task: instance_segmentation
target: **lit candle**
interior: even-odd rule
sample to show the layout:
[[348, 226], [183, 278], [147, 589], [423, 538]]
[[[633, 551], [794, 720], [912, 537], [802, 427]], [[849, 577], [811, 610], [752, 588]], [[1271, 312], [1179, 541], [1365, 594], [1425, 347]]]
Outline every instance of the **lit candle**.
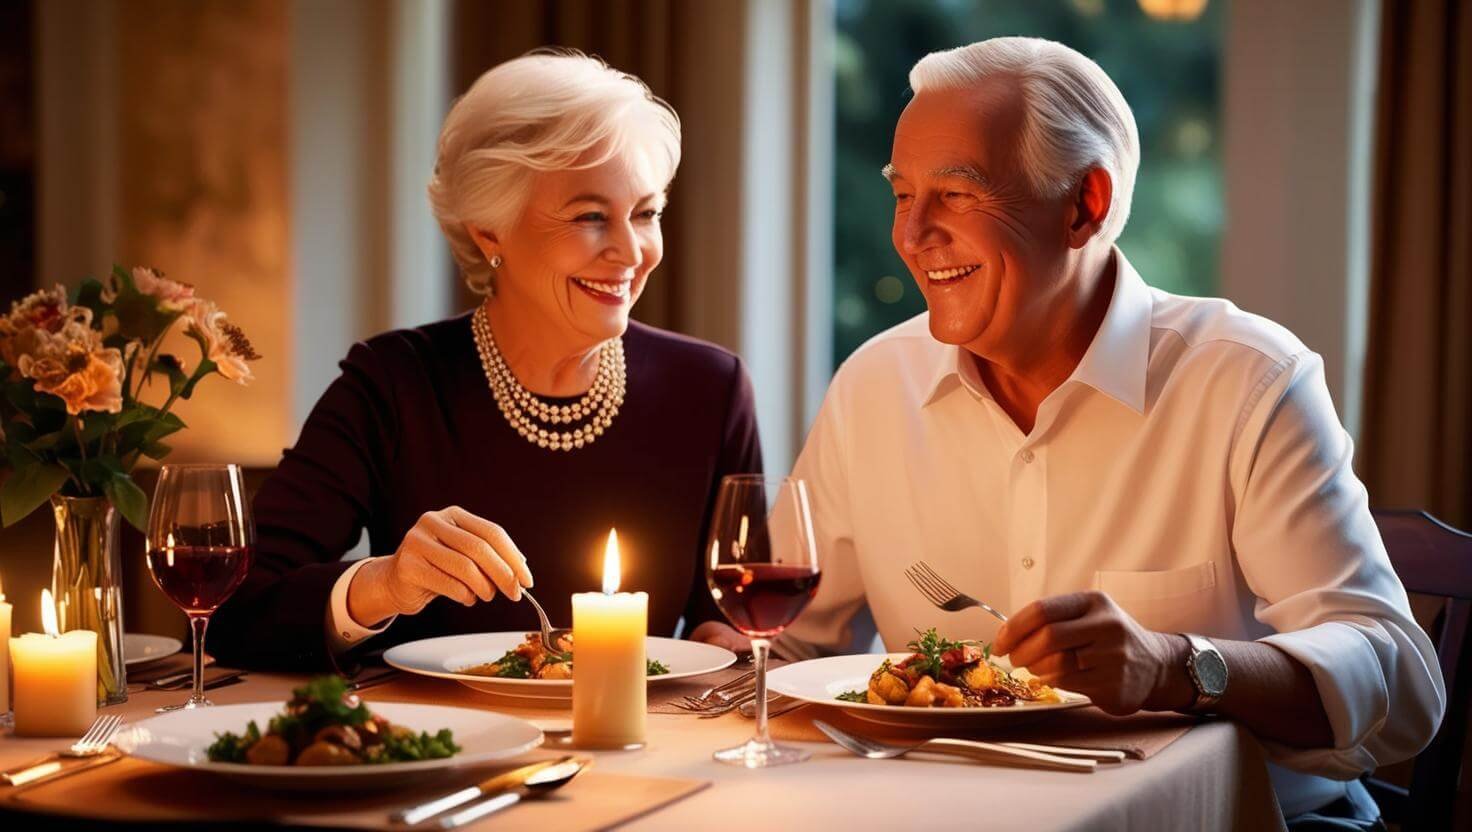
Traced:
[[9, 643], [11, 632], [12, 615], [13, 609], [12, 605], [6, 602], [3, 590], [3, 583], [0, 583], [0, 721], [3, 721], [10, 710], [9, 675]]
[[628, 748], [642, 746], [646, 737], [646, 673], [647, 593], [620, 593], [621, 566], [616, 531], [611, 530], [605, 550], [602, 593], [577, 593], [572, 596], [574, 643], [573, 702], [573, 745], [582, 748]]
[[45, 634], [28, 633], [9, 640], [14, 686], [14, 725], [16, 734], [26, 736], [80, 736], [89, 728], [96, 715], [97, 685], [97, 633], [89, 630], [77, 630], [58, 635], [55, 610], [49, 590], [43, 590], [41, 610]]

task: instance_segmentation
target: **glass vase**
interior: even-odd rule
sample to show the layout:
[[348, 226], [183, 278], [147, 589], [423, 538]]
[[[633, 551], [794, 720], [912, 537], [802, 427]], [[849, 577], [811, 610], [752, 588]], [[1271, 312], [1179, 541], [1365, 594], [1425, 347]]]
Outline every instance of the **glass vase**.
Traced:
[[127, 698], [124, 660], [118, 513], [106, 497], [71, 497], [58, 494], [51, 497], [56, 529], [52, 585], [60, 631], [89, 630], [97, 632], [97, 701], [99, 706], [123, 703]]

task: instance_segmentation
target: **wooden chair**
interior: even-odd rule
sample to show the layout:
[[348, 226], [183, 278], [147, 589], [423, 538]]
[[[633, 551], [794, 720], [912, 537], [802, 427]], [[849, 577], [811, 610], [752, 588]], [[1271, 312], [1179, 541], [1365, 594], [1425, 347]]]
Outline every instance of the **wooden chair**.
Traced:
[[1399, 823], [1405, 832], [1452, 829], [1472, 694], [1472, 556], [1472, 535], [1448, 526], [1422, 510], [1372, 510], [1394, 569], [1409, 592], [1441, 598], [1442, 606], [1433, 634], [1447, 693], [1447, 709], [1435, 739], [1415, 758], [1409, 790], [1369, 777], [1366, 783], [1388, 822]]

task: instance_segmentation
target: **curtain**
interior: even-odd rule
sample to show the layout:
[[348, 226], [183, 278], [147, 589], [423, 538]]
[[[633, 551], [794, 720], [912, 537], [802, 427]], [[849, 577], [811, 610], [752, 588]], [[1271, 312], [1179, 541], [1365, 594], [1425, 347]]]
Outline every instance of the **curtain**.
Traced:
[[1472, 7], [1463, 0], [1386, 1], [1382, 9], [1369, 336], [1361, 470], [1375, 505], [1422, 508], [1461, 528], [1472, 528]]

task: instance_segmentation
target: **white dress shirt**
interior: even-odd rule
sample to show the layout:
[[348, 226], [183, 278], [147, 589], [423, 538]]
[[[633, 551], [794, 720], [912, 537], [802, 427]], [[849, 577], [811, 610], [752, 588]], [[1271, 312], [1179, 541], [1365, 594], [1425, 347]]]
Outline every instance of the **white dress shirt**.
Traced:
[[366, 627], [357, 623], [348, 612], [347, 597], [349, 587], [357, 571], [369, 560], [365, 557], [344, 571], [334, 584], [326, 613], [329, 650], [336, 655], [340, 655], [359, 642], [385, 631], [398, 616], [392, 616], [372, 627]]
[[[1337, 420], [1318, 357], [1285, 329], [1222, 300], [1182, 297], [1149, 288], [1118, 251], [1115, 292], [1099, 331], [1072, 375], [1040, 404], [1033, 430], [1025, 435], [991, 397], [968, 353], [932, 339], [925, 314], [881, 334], [853, 353], [836, 374], [794, 470], [808, 484], [823, 576], [816, 599], [784, 638], [784, 649], [852, 650], [852, 620], [866, 602], [887, 649], [896, 651], [930, 625], [949, 636], [991, 640], [999, 622], [978, 609], [946, 614], [930, 606], [903, 577], [905, 567], [922, 558], [958, 588], [1008, 613], [1042, 597], [1089, 589], [1103, 590], [1148, 629], [1272, 643], [1310, 669], [1334, 732], [1334, 748], [1302, 750], [1267, 743], [1272, 760], [1296, 771], [1342, 779], [1413, 755], [1432, 738], [1446, 700], [1433, 646], [1413, 618], [1368, 508], [1366, 492], [1351, 470], [1352, 442]], [[1278, 770], [1274, 773], [1287, 814], [1306, 811], [1344, 792], [1342, 785]]]

